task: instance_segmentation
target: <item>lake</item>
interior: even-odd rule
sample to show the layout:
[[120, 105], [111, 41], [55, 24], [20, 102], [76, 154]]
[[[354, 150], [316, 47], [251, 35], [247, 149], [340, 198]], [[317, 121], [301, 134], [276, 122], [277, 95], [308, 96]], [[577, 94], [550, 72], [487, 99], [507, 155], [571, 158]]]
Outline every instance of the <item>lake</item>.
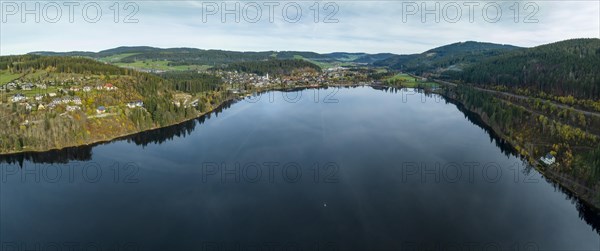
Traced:
[[419, 93], [412, 89], [374, 89], [370, 87], [354, 87], [268, 92], [227, 104], [207, 116], [178, 125], [126, 137], [106, 143], [43, 153], [0, 156], [2, 179], [0, 186], [0, 235], [2, 250], [57, 249], [113, 250], [469, 250], [600, 250], [599, 214], [525, 164], [506, 143], [500, 140], [474, 116], [457, 105], [437, 95]]

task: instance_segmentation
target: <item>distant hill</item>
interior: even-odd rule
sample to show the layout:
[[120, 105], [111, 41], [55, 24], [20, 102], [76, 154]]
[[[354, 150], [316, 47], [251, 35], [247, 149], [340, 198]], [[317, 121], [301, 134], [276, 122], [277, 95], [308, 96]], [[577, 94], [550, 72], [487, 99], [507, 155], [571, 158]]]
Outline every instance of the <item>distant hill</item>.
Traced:
[[[314, 52], [288, 51], [241, 52], [217, 50], [206, 50], [191, 48], [174, 48], [164, 49], [144, 46], [132, 47], [121, 47], [97, 52], [35, 52], [31, 54], [87, 57], [124, 67], [141, 69], [179, 70], [205, 69], [211, 67], [226, 67], [230, 65], [243, 68], [247, 66], [268, 65], [255, 63], [275, 59], [287, 60], [292, 59], [301, 59], [325, 68], [341, 65], [359, 65], [366, 64], [418, 74], [430, 73], [452, 80], [483, 85], [502, 85], [513, 88], [524, 88], [536, 92], [543, 92], [557, 96], [571, 95], [578, 98], [595, 99], [600, 98], [600, 77], [598, 77], [598, 67], [600, 63], [600, 39], [574, 39], [531, 48], [522, 48], [509, 45], [469, 41], [450, 44], [429, 50], [419, 54], [399, 55], [388, 53], [374, 54], [338, 52], [323, 54]], [[250, 62], [250, 64], [238, 64], [241, 62]]]
[[38, 52], [34, 52], [28, 53], [33, 55], [48, 56], [62, 56], [77, 57], [75, 56], [82, 57], [95, 57], [97, 53], [93, 52], [82, 51], [62, 52], [42, 51], [36, 51]]
[[167, 61], [169, 66], [203, 65], [214, 66], [222, 66], [233, 63], [251, 61], [257, 61], [273, 59], [303, 59], [312, 62], [329, 64], [346, 63], [366, 64], [385, 59], [395, 55], [389, 53], [375, 54], [338, 52], [325, 54], [321, 54], [313, 52], [293, 51], [282, 51], [244, 52], [217, 50], [207, 50], [192, 48], [169, 48], [165, 49], [143, 46], [137, 46], [135, 47], [121, 47], [95, 52], [73, 51], [75, 52], [52, 52], [42, 51], [29, 53], [31, 54], [51, 56], [74, 56], [87, 57], [111, 63], [120, 64], [132, 64], [136, 62], [159, 61]]
[[364, 63], [371, 64], [378, 61], [385, 60], [392, 57], [398, 56], [398, 55], [390, 53], [380, 53], [378, 54], [365, 54], [354, 60], [353, 62], [358, 63]]
[[397, 55], [389, 57], [385, 59], [374, 62], [376, 66], [386, 66], [394, 69], [421, 74], [425, 72], [430, 72], [448, 70], [460, 70], [467, 65], [481, 60], [488, 57], [501, 54], [510, 51], [520, 49], [519, 47], [508, 45], [469, 41], [468, 41], [464, 42], [454, 43], [429, 50], [420, 54], [404, 55]]
[[538, 92], [542, 91], [546, 93], [561, 96], [571, 95], [577, 98], [596, 99], [600, 98], [600, 39], [595, 38], [591, 39], [573, 39], [526, 49], [515, 50], [486, 58], [475, 64], [470, 65], [460, 72], [446, 72], [450, 78], [470, 83], [485, 85], [502, 85], [514, 88], [523, 88]]

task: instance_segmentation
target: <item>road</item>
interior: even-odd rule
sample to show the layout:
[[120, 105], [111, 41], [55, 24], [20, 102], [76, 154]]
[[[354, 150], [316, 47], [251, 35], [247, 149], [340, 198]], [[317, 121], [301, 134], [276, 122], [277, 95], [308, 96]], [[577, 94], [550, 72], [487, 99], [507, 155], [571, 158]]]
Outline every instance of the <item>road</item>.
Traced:
[[[544, 100], [548, 102], [549, 102], [558, 107], [566, 109], [570, 109], [581, 113], [585, 115], [600, 117], [600, 113], [599, 112], [595, 112], [583, 110], [574, 107], [548, 100]], [[477, 87], [473, 87], [474, 89], [490, 93], [499, 94], [518, 99], [527, 100], [532, 98], [530, 97], [524, 96], [511, 93], [493, 90]], [[452, 86], [457, 86], [458, 84], [441, 80], [433, 80], [436, 82]]]
[[86, 117], [89, 118], [101, 118], [110, 116], [114, 116], [118, 114], [114, 113], [102, 113], [104, 114], [93, 115]]

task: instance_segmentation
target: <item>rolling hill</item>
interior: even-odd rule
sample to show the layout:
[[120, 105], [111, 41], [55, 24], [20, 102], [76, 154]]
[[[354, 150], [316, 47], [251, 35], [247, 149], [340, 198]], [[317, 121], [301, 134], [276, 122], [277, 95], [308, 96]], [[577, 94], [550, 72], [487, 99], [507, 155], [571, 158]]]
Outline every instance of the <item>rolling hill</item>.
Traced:
[[374, 62], [375, 66], [385, 66], [394, 69], [421, 74], [425, 72], [436, 72], [446, 70], [460, 70], [465, 66], [491, 56], [502, 54], [509, 51], [521, 49], [515, 46], [471, 41], [463, 42], [455, 43], [443, 46], [426, 51], [420, 54], [400, 55], [392, 56], [388, 58]]
[[463, 71], [447, 72], [448, 78], [464, 82], [485, 85], [501, 85], [510, 88], [517, 88], [526, 89], [535, 93], [539, 92], [559, 96], [571, 96], [584, 99], [600, 99], [600, 76], [598, 75], [600, 67], [600, 39], [593, 39], [573, 39], [525, 49], [515, 50], [481, 59], [478, 63], [465, 67]]
[[282, 60], [301, 59], [325, 68], [342, 65], [368, 65], [417, 74], [434, 74], [448, 80], [485, 85], [505, 86], [509, 88], [522, 89], [545, 93], [555, 96], [572, 96], [577, 98], [596, 99], [600, 97], [600, 81], [597, 74], [600, 63], [600, 39], [573, 39], [531, 48], [523, 48], [510, 45], [469, 41], [450, 44], [432, 49], [419, 54], [398, 55], [389, 53], [374, 54], [337, 52], [324, 54], [302, 51], [287, 51], [241, 52], [218, 50], [206, 50], [191, 48], [174, 48], [164, 49], [144, 46], [132, 47], [122, 47], [96, 52], [36, 52], [32, 54], [45, 55], [76, 56], [86, 57], [128, 68], [167, 70], [195, 70], [213, 67], [225, 67], [243, 62], [268, 61], [273, 58]]
[[188, 70], [192, 68], [180, 66], [205, 66], [207, 67], [222, 66], [233, 63], [252, 61], [262, 61], [272, 59], [302, 59], [319, 65], [323, 67], [328, 67], [341, 64], [368, 64], [394, 56], [394, 54], [387, 53], [375, 54], [338, 52], [325, 54], [321, 54], [313, 52], [293, 51], [283, 51], [243, 52], [219, 50], [207, 50], [192, 48], [169, 48], [165, 49], [143, 46], [137, 46], [133, 47], [121, 47], [95, 52], [73, 51], [75, 52], [55, 52], [43, 51], [33, 52], [29, 54], [52, 56], [73, 56], [86, 57], [130, 68], [138, 68], [162, 70]]

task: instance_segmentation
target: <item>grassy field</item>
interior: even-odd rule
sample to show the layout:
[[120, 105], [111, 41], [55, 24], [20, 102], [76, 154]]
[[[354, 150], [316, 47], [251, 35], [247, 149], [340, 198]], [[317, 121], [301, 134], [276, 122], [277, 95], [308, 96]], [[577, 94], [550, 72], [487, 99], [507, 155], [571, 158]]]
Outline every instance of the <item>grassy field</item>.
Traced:
[[359, 58], [359, 56], [357, 55], [348, 55], [348, 57], [342, 58], [337, 58], [337, 60], [351, 62]]
[[8, 83], [20, 77], [20, 74], [12, 74], [7, 71], [0, 71], [0, 85], [3, 85]]
[[416, 79], [407, 74], [397, 74], [385, 80], [388, 81], [393, 82], [397, 81], [404, 82], [416, 82]]
[[33, 97], [37, 94], [43, 94], [52, 93], [50, 92], [58, 93], [58, 87], [53, 86], [49, 86], [46, 90], [37, 88], [30, 90], [14, 90], [10, 93], [16, 94], [14, 93], [20, 93], [26, 96], [27, 97]]
[[139, 54], [140, 53], [124, 53], [122, 54], [112, 55], [112, 56], [100, 58], [99, 60], [105, 62], [111, 63], [118, 62], [122, 59], [126, 57], [127, 57]]
[[136, 61], [132, 63], [115, 63], [115, 65], [122, 67], [132, 68], [137, 69], [148, 69], [168, 71], [176, 71], [195, 70], [199, 70], [201, 71], [206, 70], [212, 66], [206, 65], [184, 65], [170, 66], [169, 63], [171, 62], [164, 60], [158, 61], [146, 60], [143, 61]]
[[295, 55], [293, 59], [302, 59], [317, 65], [323, 69], [323, 70], [339, 66], [346, 67], [352, 67], [358, 65], [350, 61], [356, 59], [354, 58], [348, 58], [343, 60], [345, 61], [338, 61], [333, 63], [327, 62], [322, 62], [309, 59], [303, 57], [299, 55]]
[[336, 66], [335, 64], [331, 63], [320, 62], [312, 60], [305, 58], [302, 56], [298, 55], [294, 55], [294, 59], [300, 59], [305, 60], [314, 64], [318, 65], [321, 69], [325, 70], [326, 69], [331, 68]]
[[5, 70], [4, 71], [0, 71], [0, 85], [3, 85], [8, 83], [14, 80], [19, 78], [24, 77], [28, 79], [41, 77], [46, 74], [46, 71], [42, 70], [38, 70], [32, 73], [23, 76], [20, 74], [12, 74]]
[[384, 81], [390, 85], [396, 85], [409, 88], [414, 88], [419, 86], [430, 87], [436, 87], [440, 86], [438, 84], [434, 82], [422, 81], [419, 79], [411, 76], [407, 74], [397, 74], [397, 75], [390, 77]]

